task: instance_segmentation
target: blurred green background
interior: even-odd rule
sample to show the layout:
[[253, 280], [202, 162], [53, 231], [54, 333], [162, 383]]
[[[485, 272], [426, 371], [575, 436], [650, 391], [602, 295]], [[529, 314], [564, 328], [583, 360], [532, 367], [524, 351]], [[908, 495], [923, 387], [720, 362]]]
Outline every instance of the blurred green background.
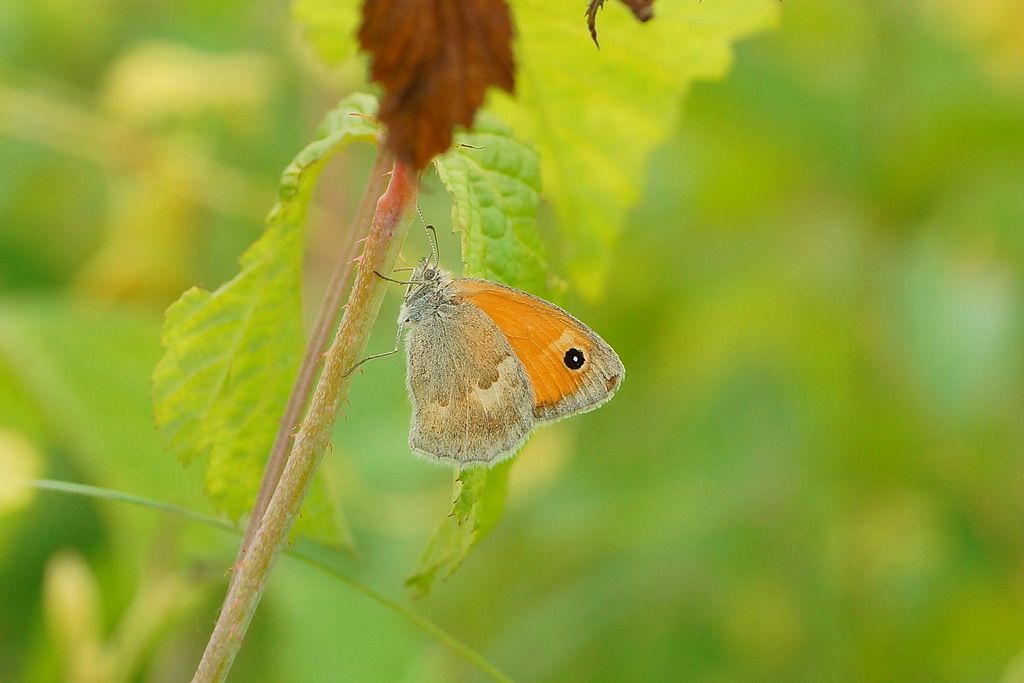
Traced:
[[[691, 90], [676, 134], [652, 156], [642, 198], [628, 220], [605, 299], [587, 303], [567, 292], [566, 304], [616, 346], [630, 373], [618, 397], [601, 411], [539, 432], [517, 460], [506, 518], [455, 575], [423, 600], [409, 601], [401, 584], [449, 502], [450, 475], [409, 456], [402, 361], [380, 361], [358, 378], [325, 468], [358, 546], [348, 573], [433, 619], [519, 681], [1024, 681], [1024, 6], [1017, 0], [931, 0], [908, 3], [818, 0], [784, 3], [779, 28], [740, 43], [728, 79]], [[153, 1], [139, 8], [108, 0], [0, 4], [0, 681], [177, 681], [189, 678], [217, 613], [237, 537], [170, 515], [118, 503], [17, 488], [14, 477], [50, 477], [107, 487], [208, 512], [198, 467], [184, 469], [160, 448], [150, 416], [149, 387], [163, 308], [193, 282], [213, 287], [235, 273], [239, 253], [260, 233], [280, 172], [338, 97], [361, 85], [361, 72], [328, 71], [311, 58], [282, 3]], [[240, 681], [483, 681], [482, 674], [397, 615], [336, 580], [288, 558], [279, 564], [232, 679]], [[313, 216], [307, 298], [312, 313], [365, 177], [372, 151], [358, 148], [328, 169]], [[445, 224], [448, 201], [436, 180], [428, 178], [420, 204], [430, 220]], [[398, 296], [391, 297], [370, 347], [388, 348]], [[444, 260], [458, 264], [456, 241], [445, 238]], [[424, 253], [419, 235], [405, 249], [410, 258]]]

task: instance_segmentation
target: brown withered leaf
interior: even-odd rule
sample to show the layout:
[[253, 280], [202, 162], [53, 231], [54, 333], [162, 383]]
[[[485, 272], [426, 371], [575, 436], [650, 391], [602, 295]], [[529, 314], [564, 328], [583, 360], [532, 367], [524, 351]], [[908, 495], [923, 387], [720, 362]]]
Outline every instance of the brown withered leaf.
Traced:
[[[632, 12], [635, 18], [641, 22], [646, 22], [653, 18], [653, 0], [621, 0]], [[587, 25], [593, 41], [598, 48], [600, 47], [598, 40], [596, 26], [596, 19], [598, 11], [603, 7], [605, 0], [589, 0], [585, 14], [587, 18]]]
[[388, 127], [388, 143], [397, 158], [421, 169], [436, 155], [448, 149], [452, 141], [453, 128], [457, 125], [470, 126], [488, 87], [494, 85], [511, 92], [514, 88], [513, 26], [506, 0], [364, 0], [362, 24], [357, 35], [361, 46], [372, 54], [371, 77], [383, 86], [385, 93], [380, 106], [380, 118]]

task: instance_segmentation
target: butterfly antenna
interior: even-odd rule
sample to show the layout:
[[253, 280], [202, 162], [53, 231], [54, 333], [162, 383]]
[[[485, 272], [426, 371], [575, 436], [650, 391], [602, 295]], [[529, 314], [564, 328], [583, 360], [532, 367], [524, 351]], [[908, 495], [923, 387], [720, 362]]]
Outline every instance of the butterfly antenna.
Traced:
[[431, 267], [436, 268], [439, 264], [439, 252], [437, 244], [436, 230], [434, 226], [426, 223], [422, 212], [417, 202], [415, 207], [421, 223], [424, 227], [431, 245], [431, 261], [433, 265]]
[[436, 230], [433, 225], [426, 225], [425, 228], [427, 231], [430, 239], [432, 252], [433, 269], [439, 265], [439, 252], [437, 243]]

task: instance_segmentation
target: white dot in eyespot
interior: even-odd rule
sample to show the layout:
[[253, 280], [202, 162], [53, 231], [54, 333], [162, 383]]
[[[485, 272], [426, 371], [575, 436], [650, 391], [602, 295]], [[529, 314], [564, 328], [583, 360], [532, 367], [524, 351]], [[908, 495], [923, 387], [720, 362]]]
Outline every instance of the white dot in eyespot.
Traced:
[[585, 357], [582, 351], [576, 348], [570, 348], [564, 355], [564, 363], [570, 370], [578, 370], [585, 364]]

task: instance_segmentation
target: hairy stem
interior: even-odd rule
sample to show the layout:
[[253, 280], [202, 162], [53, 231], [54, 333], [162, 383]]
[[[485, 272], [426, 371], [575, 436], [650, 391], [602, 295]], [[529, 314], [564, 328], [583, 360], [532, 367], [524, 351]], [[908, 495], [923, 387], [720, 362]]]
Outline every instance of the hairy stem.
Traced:
[[377, 202], [372, 224], [340, 327], [325, 357], [324, 367], [313, 393], [309, 408], [297, 434], [278, 484], [248, 551], [236, 568], [236, 575], [230, 586], [215, 626], [192, 683], [220, 682], [225, 679], [238, 652], [276, 560], [298, 513], [318, 464], [329, 443], [331, 430], [346, 395], [350, 377], [345, 374], [362, 352], [384, 296], [385, 282], [374, 275], [375, 270], [386, 272], [392, 269], [408, 228], [407, 213], [414, 203], [418, 178], [416, 172], [406, 165], [396, 162], [387, 189]]
[[340, 305], [352, 268], [357, 244], [356, 235], [370, 225], [377, 200], [385, 190], [388, 180], [387, 172], [393, 164], [393, 155], [387, 150], [382, 148], [371, 170], [367, 184], [348, 233], [343, 251], [333, 271], [306, 349], [305, 354], [267, 461], [256, 500], [248, 520], [236, 565], [240, 562], [251, 544], [283, 471], [289, 450], [292, 431], [299, 422], [331, 333], [340, 314]]

